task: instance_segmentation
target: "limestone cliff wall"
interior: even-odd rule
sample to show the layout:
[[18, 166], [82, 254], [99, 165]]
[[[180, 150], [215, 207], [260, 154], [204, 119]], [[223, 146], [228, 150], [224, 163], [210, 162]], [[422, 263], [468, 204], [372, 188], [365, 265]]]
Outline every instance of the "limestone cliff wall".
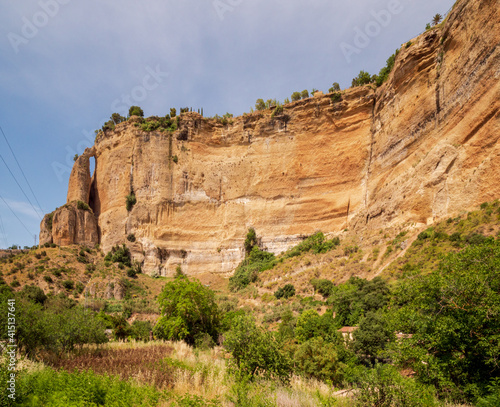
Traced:
[[[183, 114], [175, 133], [141, 130], [140, 118], [135, 117], [98, 136], [94, 148], [77, 161], [70, 180], [68, 200], [80, 200], [89, 203], [98, 222], [96, 237], [105, 252], [116, 244], [126, 243], [145, 271], [170, 275], [179, 263], [188, 274], [207, 272], [230, 272], [243, 258], [243, 241], [248, 228], [254, 227], [268, 250], [279, 253], [314, 231], [335, 232], [347, 227], [379, 229], [384, 226], [407, 223], [426, 224], [471, 208], [484, 201], [500, 197], [499, 131], [500, 57], [498, 48], [500, 33], [498, 0], [463, 0], [458, 2], [443, 26], [429, 31], [414, 39], [409, 47], [403, 46], [389, 80], [378, 89], [368, 86], [343, 91], [341, 100], [334, 102], [330, 95], [322, 95], [285, 105], [283, 115], [274, 116], [270, 110], [237, 117], [227, 124], [192, 113]], [[128, 211], [125, 204], [126, 195], [134, 193], [137, 203]], [[92, 178], [87, 170], [89, 157], [95, 157], [96, 168]], [[137, 238], [133, 244], [126, 239], [132, 233]]]

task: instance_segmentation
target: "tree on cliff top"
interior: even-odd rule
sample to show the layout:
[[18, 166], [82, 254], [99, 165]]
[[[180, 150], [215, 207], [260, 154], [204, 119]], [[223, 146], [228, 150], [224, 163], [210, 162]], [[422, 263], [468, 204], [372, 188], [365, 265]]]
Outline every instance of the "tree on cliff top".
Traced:
[[142, 117], [144, 117], [144, 113], [142, 109], [138, 106], [131, 106], [129, 110], [129, 116], [133, 116], [134, 115]]

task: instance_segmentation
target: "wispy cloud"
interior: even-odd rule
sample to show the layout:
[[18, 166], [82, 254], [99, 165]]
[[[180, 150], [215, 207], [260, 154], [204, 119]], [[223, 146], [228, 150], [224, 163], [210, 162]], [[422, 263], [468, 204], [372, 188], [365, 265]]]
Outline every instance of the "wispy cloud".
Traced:
[[[39, 213], [42, 213], [41, 209], [36, 206], [32, 207], [29, 203], [22, 201], [17, 201], [9, 199], [5, 199], [5, 200], [11, 208], [16, 214], [21, 215], [27, 216], [34, 219], [39, 220]], [[7, 212], [8, 208], [6, 208], [4, 203], [0, 201], [0, 205], [4, 207]]]

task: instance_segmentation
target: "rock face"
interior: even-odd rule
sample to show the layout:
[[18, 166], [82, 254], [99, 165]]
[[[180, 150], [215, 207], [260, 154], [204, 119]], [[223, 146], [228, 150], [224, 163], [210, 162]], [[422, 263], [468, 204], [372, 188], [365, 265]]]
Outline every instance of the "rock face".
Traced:
[[84, 153], [77, 158], [71, 172], [69, 183], [67, 198], [67, 203], [75, 201], [80, 201], [85, 203], [89, 203], [89, 199], [91, 184], [90, 167], [89, 158], [95, 156], [95, 149], [93, 146], [91, 149], [87, 148]]
[[59, 208], [52, 213], [45, 216], [41, 223], [40, 244], [53, 243], [65, 246], [75, 244], [79, 244], [89, 246], [93, 246], [99, 242], [98, 227], [97, 220], [91, 210], [79, 209], [77, 202], [72, 202]]
[[[497, 0], [460, 0], [442, 27], [433, 29], [412, 40], [412, 46], [402, 47], [388, 81], [378, 89], [368, 86], [345, 90], [340, 100], [320, 93], [311, 98], [286, 105], [283, 112], [261, 111], [235, 118], [227, 124], [192, 113], [181, 114], [176, 132], [142, 131], [140, 118], [134, 117], [97, 137], [95, 146], [77, 160], [70, 179], [68, 202], [79, 200], [89, 204], [99, 222], [94, 225], [90, 217], [83, 219], [75, 212], [54, 214], [52, 238], [68, 242], [97, 239], [106, 253], [115, 244], [126, 243], [146, 272], [171, 275], [179, 263], [187, 274], [232, 271], [244, 256], [243, 241], [249, 227], [254, 227], [265, 248], [278, 253], [297, 243], [303, 236], [317, 231], [336, 232], [346, 227], [379, 229], [384, 226], [409, 222], [427, 224], [500, 196], [499, 124], [500, 92], [500, 18]], [[125, 198], [133, 194], [138, 202], [127, 210]], [[96, 168], [92, 178], [88, 169], [90, 157], [95, 157]], [[132, 233], [136, 238], [133, 244], [126, 239]], [[41, 229], [46, 233], [46, 222], [45, 218]]]

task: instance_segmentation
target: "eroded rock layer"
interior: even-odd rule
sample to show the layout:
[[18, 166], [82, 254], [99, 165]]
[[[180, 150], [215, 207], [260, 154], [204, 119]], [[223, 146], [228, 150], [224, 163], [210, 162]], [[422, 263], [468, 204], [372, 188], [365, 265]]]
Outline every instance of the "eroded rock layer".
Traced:
[[[462, 0], [457, 3], [442, 27], [433, 29], [412, 40], [411, 46], [402, 47], [388, 81], [378, 89], [368, 86], [345, 90], [339, 101], [331, 95], [322, 95], [286, 105], [282, 114], [271, 109], [231, 119], [227, 124], [192, 113], [181, 114], [176, 132], [144, 131], [141, 127], [142, 119], [134, 117], [97, 137], [95, 146], [77, 160], [70, 179], [68, 201], [79, 200], [89, 204], [97, 221], [95, 231], [85, 232], [83, 240], [99, 243], [106, 253], [113, 245], [126, 243], [146, 272], [171, 275], [179, 263], [187, 274], [206, 272], [231, 272], [243, 257], [243, 241], [249, 227], [254, 227], [265, 249], [278, 253], [297, 243], [303, 236], [318, 231], [335, 232], [347, 227], [376, 229], [407, 222], [426, 224], [471, 208], [482, 202], [500, 197], [499, 99], [500, 94], [499, 5], [497, 0]], [[64, 222], [51, 231], [66, 243], [75, 232], [64, 232]], [[95, 172], [90, 179], [89, 160], [95, 156]], [[93, 222], [85, 217], [85, 230]], [[46, 233], [45, 218], [41, 228]]]

